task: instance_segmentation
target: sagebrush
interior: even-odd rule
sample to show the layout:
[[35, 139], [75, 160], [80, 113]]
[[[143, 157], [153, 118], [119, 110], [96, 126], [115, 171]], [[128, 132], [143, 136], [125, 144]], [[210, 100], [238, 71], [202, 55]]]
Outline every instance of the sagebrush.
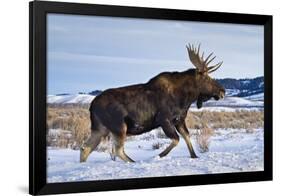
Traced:
[[[90, 135], [90, 124], [89, 111], [87, 107], [79, 105], [72, 105], [67, 107], [63, 106], [49, 106], [47, 110], [47, 128], [48, 126], [47, 135], [47, 144], [50, 146], [78, 148]], [[204, 111], [196, 112], [192, 111], [187, 114], [186, 121], [187, 127], [190, 129], [203, 130], [207, 128], [212, 130], [222, 128], [245, 129], [249, 133], [256, 128], [263, 127], [264, 119], [263, 111], [258, 111], [236, 110], [235, 112], [217, 111]], [[157, 137], [161, 138], [165, 138], [164, 132], [157, 132]], [[58, 130], [62, 130], [57, 134], [50, 134], [51, 129]]]

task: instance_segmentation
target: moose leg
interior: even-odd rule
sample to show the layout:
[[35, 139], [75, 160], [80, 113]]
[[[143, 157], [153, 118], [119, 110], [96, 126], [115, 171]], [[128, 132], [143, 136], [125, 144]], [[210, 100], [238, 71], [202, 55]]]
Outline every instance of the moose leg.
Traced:
[[189, 134], [189, 132], [184, 122], [178, 125], [176, 125], [176, 127], [178, 131], [184, 139], [186, 143], [190, 153], [192, 159], [193, 158], [197, 158], [197, 157], [193, 148], [192, 145]]
[[91, 154], [91, 152], [95, 150], [95, 149], [99, 144], [100, 143], [103, 136], [99, 131], [95, 131], [91, 133], [91, 135], [86, 142], [87, 143], [85, 143], [81, 146], [80, 153], [80, 162], [85, 162], [90, 154]]
[[161, 158], [167, 155], [179, 142], [179, 137], [177, 133], [176, 132], [175, 127], [169, 122], [171, 121], [165, 120], [162, 125], [162, 128], [166, 136], [170, 138], [171, 140], [172, 138], [172, 141], [170, 145], [162, 152], [159, 155]]
[[113, 135], [114, 145], [112, 152], [113, 153], [113, 157], [116, 156], [117, 156], [121, 159], [126, 162], [136, 162], [130, 158], [125, 152], [124, 149], [124, 145], [126, 137], [127, 126], [124, 124], [123, 124], [121, 132], [117, 135]]
[[161, 158], [165, 156], [178, 144], [179, 140], [175, 139], [172, 139], [172, 143], [162, 152], [158, 155], [161, 157]]
[[110, 156], [113, 161], [116, 161], [116, 157], [115, 148], [113, 145], [110, 153]]

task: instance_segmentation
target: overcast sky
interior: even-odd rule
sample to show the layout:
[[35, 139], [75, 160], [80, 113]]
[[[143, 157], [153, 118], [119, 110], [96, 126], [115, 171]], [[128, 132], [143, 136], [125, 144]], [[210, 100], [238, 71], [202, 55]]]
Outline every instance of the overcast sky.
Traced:
[[162, 20], [136, 19], [105, 17], [56, 14], [47, 14], [47, 42], [48, 94], [87, 92], [97, 89], [103, 90], [109, 88], [147, 82], [150, 78], [163, 71], [182, 71], [193, 67], [188, 58], [185, 46], [188, 43], [198, 44], [201, 43], [201, 51], [205, 51], [205, 55], [213, 52], [217, 57], [214, 62], [224, 61], [222, 67], [210, 75], [215, 78], [251, 78], [263, 75], [263, 26], [259, 25], [244, 25], [217, 23], [189, 22]]

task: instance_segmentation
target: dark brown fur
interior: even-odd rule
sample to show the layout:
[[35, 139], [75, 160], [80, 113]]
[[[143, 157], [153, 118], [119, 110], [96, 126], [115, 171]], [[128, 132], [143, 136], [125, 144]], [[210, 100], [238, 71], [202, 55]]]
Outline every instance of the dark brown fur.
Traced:
[[[107, 136], [110, 132], [115, 140], [113, 154], [119, 157], [125, 161], [133, 161], [124, 153], [124, 142], [127, 135], [137, 135], [148, 132], [157, 127], [161, 127], [168, 138], [172, 139], [171, 145], [160, 154], [160, 157], [164, 156], [169, 153], [172, 148], [178, 143], [179, 139], [178, 132], [182, 135], [186, 142], [192, 157], [196, 157], [190, 141], [188, 130], [185, 124], [185, 120], [189, 107], [193, 102], [197, 101], [197, 107], [200, 108], [204, 102], [212, 98], [218, 99], [224, 96], [225, 91], [223, 87], [219, 85], [216, 81], [210, 78], [207, 73], [202, 73], [195, 69], [191, 69], [183, 72], [167, 72], [161, 73], [150, 80], [147, 83], [106, 90], [93, 100], [90, 107], [90, 114], [92, 135], [82, 148], [81, 153], [81, 161], [85, 161], [90, 153], [96, 148], [101, 138]], [[84, 150], [90, 152], [84, 154]]]

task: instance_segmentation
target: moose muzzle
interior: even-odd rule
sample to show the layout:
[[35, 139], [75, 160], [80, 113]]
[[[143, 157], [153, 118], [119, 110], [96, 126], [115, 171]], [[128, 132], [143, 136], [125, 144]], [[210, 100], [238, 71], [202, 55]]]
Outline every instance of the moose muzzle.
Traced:
[[223, 99], [225, 96], [225, 90], [223, 89], [221, 89], [219, 93], [219, 99]]

